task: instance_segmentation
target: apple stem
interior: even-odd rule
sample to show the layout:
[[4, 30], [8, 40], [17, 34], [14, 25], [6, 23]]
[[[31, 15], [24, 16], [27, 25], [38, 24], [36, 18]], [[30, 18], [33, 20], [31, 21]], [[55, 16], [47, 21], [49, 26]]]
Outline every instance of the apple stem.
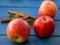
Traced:
[[46, 21], [46, 18], [43, 18], [44, 21]]
[[18, 39], [18, 36], [14, 36], [15, 39]]

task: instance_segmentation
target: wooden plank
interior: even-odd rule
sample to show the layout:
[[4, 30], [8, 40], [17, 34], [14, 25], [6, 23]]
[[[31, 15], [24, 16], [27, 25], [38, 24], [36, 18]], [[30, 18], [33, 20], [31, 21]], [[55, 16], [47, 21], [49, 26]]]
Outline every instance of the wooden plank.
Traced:
[[20, 7], [38, 7], [42, 1], [43, 0], [0, 0], [0, 4], [2, 4], [0, 6], [14, 6], [17, 7], [15, 6]]
[[8, 18], [8, 10], [11, 10], [21, 12], [31, 15], [36, 16], [38, 16], [37, 11], [38, 13], [38, 8], [16, 8], [4, 7], [0, 7], [0, 18]]
[[[10, 6], [14, 7], [12, 6], [17, 7], [40, 7], [40, 6], [42, 2], [43, 1], [45, 0], [0, 0], [0, 6]], [[59, 4], [60, 6], [60, 0], [51, 0], [56, 3], [57, 7], [60, 8]]]
[[[55, 31], [53, 35], [56, 35], [60, 36], [60, 21], [55, 21], [56, 26]], [[0, 34], [6, 34], [6, 28], [8, 23], [0, 23]], [[31, 28], [31, 31], [30, 35], [36, 35], [33, 28]]]
[[[0, 18], [8, 18], [8, 11], [9, 9], [12, 10], [25, 13], [31, 15], [38, 17], [38, 9], [40, 8], [16, 8], [12, 7], [14, 8], [8, 7], [0, 7]], [[60, 20], [60, 14], [59, 16], [60, 12], [60, 10], [59, 8], [54, 19], [56, 20]]]
[[26, 42], [21, 44], [15, 43], [14, 43], [10, 41], [9, 40], [6, 36], [0, 36], [0, 45], [59, 45], [60, 43], [60, 37], [52, 37], [45, 39], [38, 38], [37, 36], [31, 36], [28, 38], [28, 42], [27, 40]]

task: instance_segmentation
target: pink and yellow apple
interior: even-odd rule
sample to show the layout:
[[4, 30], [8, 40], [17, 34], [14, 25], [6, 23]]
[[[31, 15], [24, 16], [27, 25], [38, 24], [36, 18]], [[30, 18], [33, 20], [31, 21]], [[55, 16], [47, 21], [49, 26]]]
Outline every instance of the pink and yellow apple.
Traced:
[[44, 16], [47, 15], [53, 18], [55, 17], [57, 11], [57, 7], [55, 3], [51, 1], [43, 1], [38, 11], [38, 14], [42, 16], [43, 14]]
[[8, 39], [14, 42], [21, 43], [25, 42], [28, 38], [30, 34], [30, 27], [28, 23], [24, 20], [20, 18], [16, 19], [15, 19], [10, 22], [9, 23], [7, 27], [7, 35]]

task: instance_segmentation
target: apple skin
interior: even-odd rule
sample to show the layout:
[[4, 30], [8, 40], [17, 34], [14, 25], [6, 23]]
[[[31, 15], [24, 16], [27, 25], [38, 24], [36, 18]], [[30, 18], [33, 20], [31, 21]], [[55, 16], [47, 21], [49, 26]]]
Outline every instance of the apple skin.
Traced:
[[55, 29], [55, 23], [53, 19], [49, 16], [40, 16], [40, 17], [36, 19], [33, 26], [34, 28], [35, 33], [40, 37], [42, 38], [46, 38], [50, 37], [53, 33]]
[[38, 11], [39, 17], [41, 15], [45, 15], [49, 16], [53, 18], [55, 17], [57, 11], [57, 7], [55, 3], [51, 1], [43, 1]]
[[9, 23], [7, 27], [7, 35], [8, 39], [12, 41], [13, 42], [21, 43], [25, 42], [28, 38], [30, 34], [30, 27], [28, 23], [24, 20], [20, 18], [19, 19], [15, 19], [10, 22]]
[[[51, 0], [47, 0], [47, 1], [51, 1]], [[45, 0], [46, 1], [46, 0]]]

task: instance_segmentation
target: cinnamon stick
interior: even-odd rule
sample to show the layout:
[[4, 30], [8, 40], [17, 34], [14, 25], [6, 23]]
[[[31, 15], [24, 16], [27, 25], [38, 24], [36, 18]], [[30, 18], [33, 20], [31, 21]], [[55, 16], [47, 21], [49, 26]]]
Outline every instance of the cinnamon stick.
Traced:
[[7, 18], [5, 19], [0, 19], [0, 22], [8, 22], [14, 19], [12, 18]]
[[30, 18], [36, 19], [36, 17], [34, 16], [29, 15], [21, 12], [11, 11], [13, 10], [8, 10], [8, 13], [18, 15], [23, 17]]
[[[14, 19], [17, 19], [15, 18], [2, 18], [4, 19], [0, 19], [0, 22], [9, 22]], [[23, 17], [21, 18], [25, 20], [27, 18]]]

